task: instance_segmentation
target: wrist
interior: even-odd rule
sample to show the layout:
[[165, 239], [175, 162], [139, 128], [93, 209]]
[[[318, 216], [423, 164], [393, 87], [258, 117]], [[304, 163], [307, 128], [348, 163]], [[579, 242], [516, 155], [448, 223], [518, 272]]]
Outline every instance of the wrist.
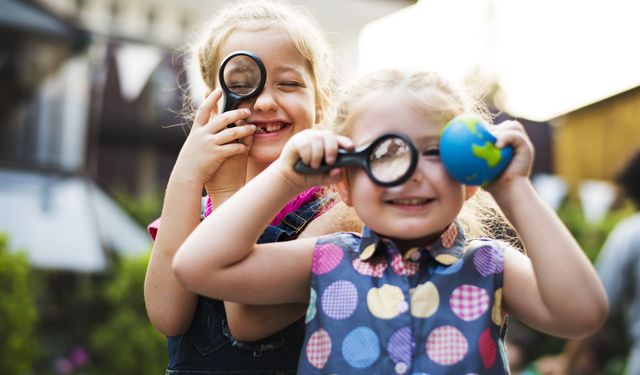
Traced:
[[307, 186], [306, 182], [307, 178], [301, 178], [301, 176], [291, 168], [284, 167], [283, 169], [282, 165], [276, 165], [279, 163], [274, 163], [267, 168], [272, 171], [269, 172], [272, 173], [282, 186], [283, 189], [289, 194], [293, 194], [294, 196], [303, 191], [314, 185]]
[[522, 177], [515, 178], [508, 181], [503, 181], [502, 183], [490, 186], [486, 189], [493, 197], [500, 207], [511, 206], [521, 203], [526, 200], [531, 199], [531, 194], [535, 195], [535, 190], [528, 177], [520, 176]]

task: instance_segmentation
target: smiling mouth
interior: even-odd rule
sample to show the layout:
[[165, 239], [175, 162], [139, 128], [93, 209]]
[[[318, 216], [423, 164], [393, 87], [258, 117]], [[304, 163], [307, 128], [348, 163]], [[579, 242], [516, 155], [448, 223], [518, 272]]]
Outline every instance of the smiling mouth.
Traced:
[[403, 206], [420, 206], [425, 205], [433, 201], [435, 199], [425, 198], [401, 198], [399, 199], [394, 199], [386, 201], [386, 203], [394, 205]]
[[289, 127], [289, 123], [270, 123], [266, 124], [256, 124], [257, 128], [255, 134], [265, 134], [276, 133], [280, 131], [285, 128]]

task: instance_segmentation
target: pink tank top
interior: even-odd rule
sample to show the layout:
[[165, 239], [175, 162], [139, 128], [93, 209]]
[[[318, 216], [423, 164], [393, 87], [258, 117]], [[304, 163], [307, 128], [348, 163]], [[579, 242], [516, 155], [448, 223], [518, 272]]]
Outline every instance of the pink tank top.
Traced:
[[[274, 218], [270, 224], [275, 225], [279, 224], [282, 219], [289, 213], [294, 211], [315, 198], [317, 193], [322, 189], [318, 186], [315, 186], [301, 193], [291, 200]], [[148, 225], [147, 230], [154, 242], [160, 225], [161, 218], [158, 218]], [[213, 211], [211, 198], [207, 197], [206, 200], [206, 205], [204, 211], [204, 217], [208, 216]], [[319, 215], [326, 211], [330, 206], [330, 205], [319, 211], [317, 215]]]

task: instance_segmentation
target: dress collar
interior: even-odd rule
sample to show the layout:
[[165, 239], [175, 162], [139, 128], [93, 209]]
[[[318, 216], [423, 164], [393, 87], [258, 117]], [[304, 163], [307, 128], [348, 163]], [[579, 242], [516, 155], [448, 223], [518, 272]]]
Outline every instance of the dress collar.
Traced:
[[[462, 255], [464, 251], [465, 239], [464, 232], [461, 226], [455, 220], [436, 240], [423, 246], [413, 248], [407, 251], [403, 256], [404, 260], [412, 261], [418, 261], [424, 253], [427, 253], [439, 263], [443, 265], [450, 265], [456, 262]], [[376, 254], [386, 254], [390, 257], [400, 252], [394, 243], [391, 239], [383, 237], [372, 231], [365, 226], [362, 233], [362, 238], [359, 249], [359, 259], [365, 261], [372, 258]]]

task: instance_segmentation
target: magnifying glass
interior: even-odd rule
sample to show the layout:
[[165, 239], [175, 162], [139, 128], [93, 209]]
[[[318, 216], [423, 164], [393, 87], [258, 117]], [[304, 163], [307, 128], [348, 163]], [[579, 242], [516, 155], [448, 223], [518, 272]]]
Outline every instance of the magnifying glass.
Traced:
[[223, 61], [219, 70], [219, 79], [224, 95], [223, 112], [236, 109], [242, 101], [258, 96], [264, 87], [266, 79], [266, 70], [264, 64], [258, 56], [248, 51], [235, 51], [227, 56]]
[[295, 171], [302, 174], [325, 173], [332, 169], [337, 167], [356, 166], [364, 169], [371, 180], [379, 186], [388, 187], [400, 185], [407, 181], [414, 172], [418, 161], [418, 152], [410, 138], [406, 134], [391, 132], [382, 135], [369, 144], [360, 147], [352, 151], [339, 150], [336, 161], [331, 165], [324, 163], [319, 168], [312, 168], [299, 160], [294, 167]]

